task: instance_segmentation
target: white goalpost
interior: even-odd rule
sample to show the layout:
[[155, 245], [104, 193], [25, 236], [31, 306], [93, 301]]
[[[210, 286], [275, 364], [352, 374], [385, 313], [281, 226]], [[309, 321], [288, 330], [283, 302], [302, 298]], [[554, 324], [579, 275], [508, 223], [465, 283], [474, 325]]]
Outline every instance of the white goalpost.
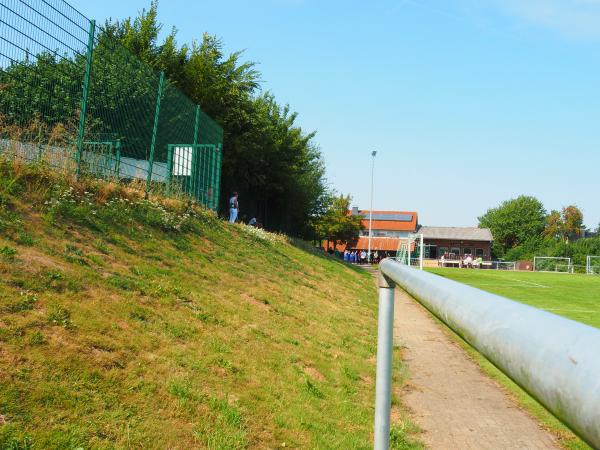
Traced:
[[400, 239], [396, 256], [396, 260], [405, 265], [418, 267], [421, 271], [423, 269], [424, 251], [423, 234], [409, 234], [407, 239]]
[[596, 274], [596, 275], [600, 274], [600, 256], [588, 255], [586, 259], [586, 274], [590, 274], [591, 275]]
[[539, 272], [550, 272], [569, 273], [573, 273], [574, 268], [571, 262], [571, 258], [567, 257], [539, 257], [534, 257], [533, 270]]
[[510, 261], [492, 261], [492, 265], [491, 268], [497, 270], [508, 270], [512, 271], [516, 270], [516, 262]]

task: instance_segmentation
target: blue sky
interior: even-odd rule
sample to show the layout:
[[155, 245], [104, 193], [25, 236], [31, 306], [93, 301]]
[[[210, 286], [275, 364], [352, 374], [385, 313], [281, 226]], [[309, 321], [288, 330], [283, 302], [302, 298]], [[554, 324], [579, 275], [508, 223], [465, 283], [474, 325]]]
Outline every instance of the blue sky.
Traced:
[[[176, 24], [180, 43], [201, 37], [204, 31], [222, 37], [228, 51], [246, 49], [245, 58], [258, 62], [267, 89], [300, 113], [298, 123], [307, 130], [316, 130], [332, 186], [340, 192], [352, 194], [356, 205], [368, 209], [371, 150], [378, 150], [375, 169], [375, 209], [418, 210], [423, 225], [476, 226], [477, 217], [503, 200], [524, 194], [537, 196], [550, 210], [574, 203], [583, 210], [586, 224], [596, 229], [600, 217], [600, 0], [381, 0], [370, 2], [350, 0], [232, 0], [210, 1], [161, 0], [158, 17], [167, 29]], [[150, 0], [72, 0], [72, 4], [88, 16], [101, 20], [136, 15]]]

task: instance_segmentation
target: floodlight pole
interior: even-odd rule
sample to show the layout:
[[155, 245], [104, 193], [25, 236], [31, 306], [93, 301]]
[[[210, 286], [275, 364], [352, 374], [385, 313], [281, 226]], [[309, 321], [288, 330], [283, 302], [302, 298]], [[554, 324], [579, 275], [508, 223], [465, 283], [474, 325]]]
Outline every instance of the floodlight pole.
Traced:
[[371, 261], [371, 249], [372, 227], [372, 221], [373, 201], [374, 179], [374, 169], [375, 157], [378, 151], [372, 151], [371, 155], [372, 157], [371, 185], [370, 201], [369, 222], [368, 250], [368, 257], [367, 259], [369, 264]]

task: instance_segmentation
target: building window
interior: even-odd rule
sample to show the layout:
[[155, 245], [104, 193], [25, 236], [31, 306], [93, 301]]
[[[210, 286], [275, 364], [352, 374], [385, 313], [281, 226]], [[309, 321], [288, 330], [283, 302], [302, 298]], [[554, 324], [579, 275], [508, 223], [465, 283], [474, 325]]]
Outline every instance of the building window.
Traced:
[[437, 246], [435, 245], [425, 244], [424, 247], [424, 257], [427, 259], [436, 259], [437, 257]]
[[463, 255], [472, 255], [472, 249], [470, 248], [464, 248], [463, 251]]
[[483, 257], [484, 255], [484, 250], [480, 248], [477, 248], [476, 251], [476, 257]]
[[460, 256], [460, 248], [456, 247], [452, 247], [454, 248], [451, 248], [451, 253], [456, 257]]
[[446, 258], [448, 251], [448, 247], [439, 247], [439, 255], [440, 257], [445, 256]]

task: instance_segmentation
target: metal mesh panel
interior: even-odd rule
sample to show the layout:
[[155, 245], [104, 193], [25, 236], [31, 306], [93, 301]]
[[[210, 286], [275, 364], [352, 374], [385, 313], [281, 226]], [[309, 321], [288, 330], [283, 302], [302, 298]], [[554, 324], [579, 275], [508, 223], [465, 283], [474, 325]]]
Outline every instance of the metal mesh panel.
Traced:
[[198, 202], [206, 205], [211, 208], [217, 208], [219, 197], [219, 178], [217, 169], [220, 165], [220, 147], [210, 144], [182, 145], [169, 145], [166, 164], [166, 183], [169, 190], [179, 190], [188, 194]]
[[42, 1], [0, 0], [0, 112], [8, 123], [27, 128], [36, 117], [44, 125], [51, 128], [57, 124], [72, 125], [76, 123], [82, 90], [81, 85], [84, 69], [89, 23], [78, 16], [68, 20], [63, 2], [52, 2], [58, 5], [49, 5]]
[[97, 26], [63, 0], [0, 0], [0, 111], [1, 121], [0, 152], [8, 152], [27, 160], [44, 160], [52, 165], [79, 174], [125, 181], [140, 180], [147, 192], [176, 192], [167, 183], [172, 176], [168, 171], [169, 144], [191, 145], [190, 172], [184, 188], [178, 190], [213, 208], [217, 207], [223, 135], [222, 128], [179, 90], [172, 82], [133, 55], [107, 30]]

